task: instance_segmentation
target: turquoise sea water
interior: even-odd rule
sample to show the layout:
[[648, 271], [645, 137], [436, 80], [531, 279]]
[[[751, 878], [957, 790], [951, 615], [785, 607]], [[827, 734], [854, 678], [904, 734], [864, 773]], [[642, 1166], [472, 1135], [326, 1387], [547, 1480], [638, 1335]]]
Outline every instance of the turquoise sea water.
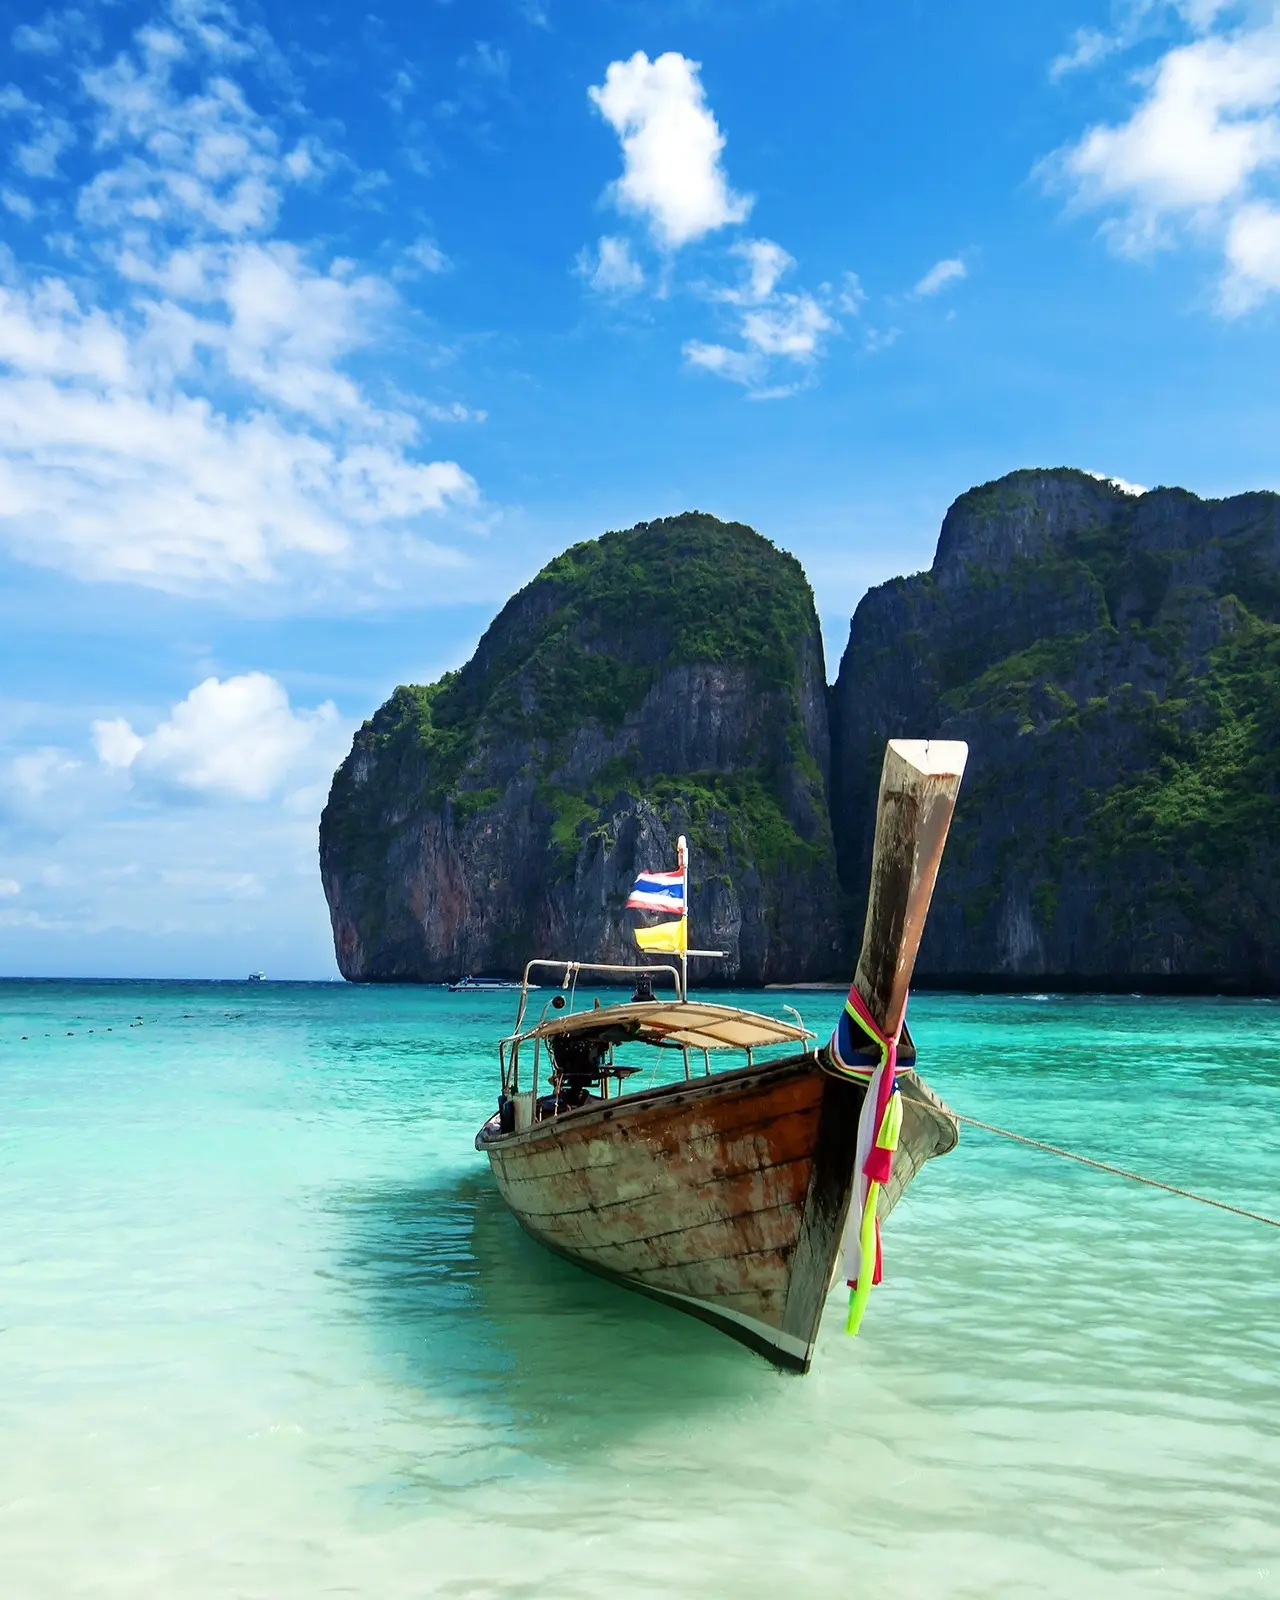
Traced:
[[[699, 1323], [579, 1273], [527, 1240], [501, 1205], [471, 1138], [497, 1092], [493, 1040], [511, 1022], [514, 996], [327, 985], [0, 984], [0, 1592], [7, 1597], [624, 1596], [1280, 1596], [1280, 1232], [966, 1130], [959, 1150], [927, 1167], [885, 1229], [887, 1276], [857, 1341], [842, 1336], [843, 1296], [834, 1295], [812, 1374], [788, 1377]], [[960, 1111], [1280, 1215], [1280, 1003], [921, 996], [911, 1003], [923, 1074]], [[762, 1010], [794, 1004], [824, 1033], [840, 997], [766, 993]]]

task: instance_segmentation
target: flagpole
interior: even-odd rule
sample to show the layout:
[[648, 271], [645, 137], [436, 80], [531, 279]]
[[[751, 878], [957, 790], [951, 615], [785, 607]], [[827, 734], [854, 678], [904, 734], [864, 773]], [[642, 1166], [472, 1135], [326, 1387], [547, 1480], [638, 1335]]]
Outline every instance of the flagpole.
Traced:
[[688, 849], [686, 836], [681, 835], [678, 839], [678, 865], [683, 876], [682, 887], [682, 898], [680, 955], [682, 978], [682, 998], [687, 1001], [688, 997], [688, 983], [687, 968], [689, 897]]

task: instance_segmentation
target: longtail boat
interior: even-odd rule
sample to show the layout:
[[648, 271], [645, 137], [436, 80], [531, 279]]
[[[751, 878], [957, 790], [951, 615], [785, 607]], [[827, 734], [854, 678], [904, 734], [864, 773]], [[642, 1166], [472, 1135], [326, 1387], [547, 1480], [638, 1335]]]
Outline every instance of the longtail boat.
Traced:
[[[678, 872], [642, 874], [630, 905], [679, 911], [681, 925], [636, 930], [642, 950], [676, 954], [676, 963], [623, 967], [542, 958], [527, 965], [515, 1028], [500, 1044], [500, 1107], [476, 1135], [508, 1206], [531, 1236], [569, 1260], [707, 1321], [786, 1368], [809, 1370], [823, 1308], [843, 1260], [853, 1291], [850, 1320], [853, 1332], [880, 1267], [879, 1227], [923, 1164], [958, 1143], [957, 1120], [915, 1071], [915, 1047], [904, 1021], [910, 981], [967, 753], [959, 742], [893, 740], [887, 747], [881, 776], [864, 936], [852, 986], [830, 1042], [821, 1046], [793, 1010], [794, 1021], [688, 997], [687, 968], [687, 948], [688, 860], [682, 840]], [[578, 1009], [586, 975], [637, 985], [630, 1001]], [[558, 987], [531, 1021], [528, 998], [534, 974]], [[737, 1064], [713, 1071], [726, 1052], [737, 1052]], [[673, 1082], [655, 1081], [664, 1065], [676, 1074]], [[654, 985], [672, 988], [673, 999], [657, 998]]]

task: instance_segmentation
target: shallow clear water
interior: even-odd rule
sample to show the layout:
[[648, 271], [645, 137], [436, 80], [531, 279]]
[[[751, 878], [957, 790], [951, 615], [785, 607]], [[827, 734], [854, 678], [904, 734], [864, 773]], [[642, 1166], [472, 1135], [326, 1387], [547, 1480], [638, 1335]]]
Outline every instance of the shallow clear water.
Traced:
[[[887, 1273], [857, 1341], [842, 1336], [842, 1295], [834, 1295], [811, 1375], [787, 1377], [700, 1323], [588, 1277], [538, 1249], [503, 1210], [471, 1138], [497, 1092], [492, 1042], [511, 1020], [513, 996], [328, 985], [0, 984], [0, 1592], [7, 1596], [778, 1596], [1280, 1596], [1280, 1232], [966, 1130], [959, 1150], [927, 1167], [885, 1229]], [[924, 1075], [959, 1111], [1280, 1215], [1280, 1003], [915, 996], [911, 1012]], [[772, 1012], [791, 1002], [824, 1032], [840, 997], [767, 993], [754, 1002]]]

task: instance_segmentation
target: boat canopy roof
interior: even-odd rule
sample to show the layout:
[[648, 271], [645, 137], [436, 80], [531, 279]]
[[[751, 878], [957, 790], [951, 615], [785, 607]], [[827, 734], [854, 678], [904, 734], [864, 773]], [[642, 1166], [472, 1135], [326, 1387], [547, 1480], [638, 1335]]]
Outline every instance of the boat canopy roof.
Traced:
[[607, 1044], [635, 1041], [653, 1045], [709, 1050], [729, 1048], [752, 1049], [783, 1043], [802, 1044], [816, 1036], [801, 1026], [747, 1010], [696, 1001], [647, 1001], [624, 1003], [568, 1015], [557, 1014], [519, 1036], [523, 1039], [540, 1039], [547, 1042], [568, 1036], [580, 1038], [599, 1037]]

